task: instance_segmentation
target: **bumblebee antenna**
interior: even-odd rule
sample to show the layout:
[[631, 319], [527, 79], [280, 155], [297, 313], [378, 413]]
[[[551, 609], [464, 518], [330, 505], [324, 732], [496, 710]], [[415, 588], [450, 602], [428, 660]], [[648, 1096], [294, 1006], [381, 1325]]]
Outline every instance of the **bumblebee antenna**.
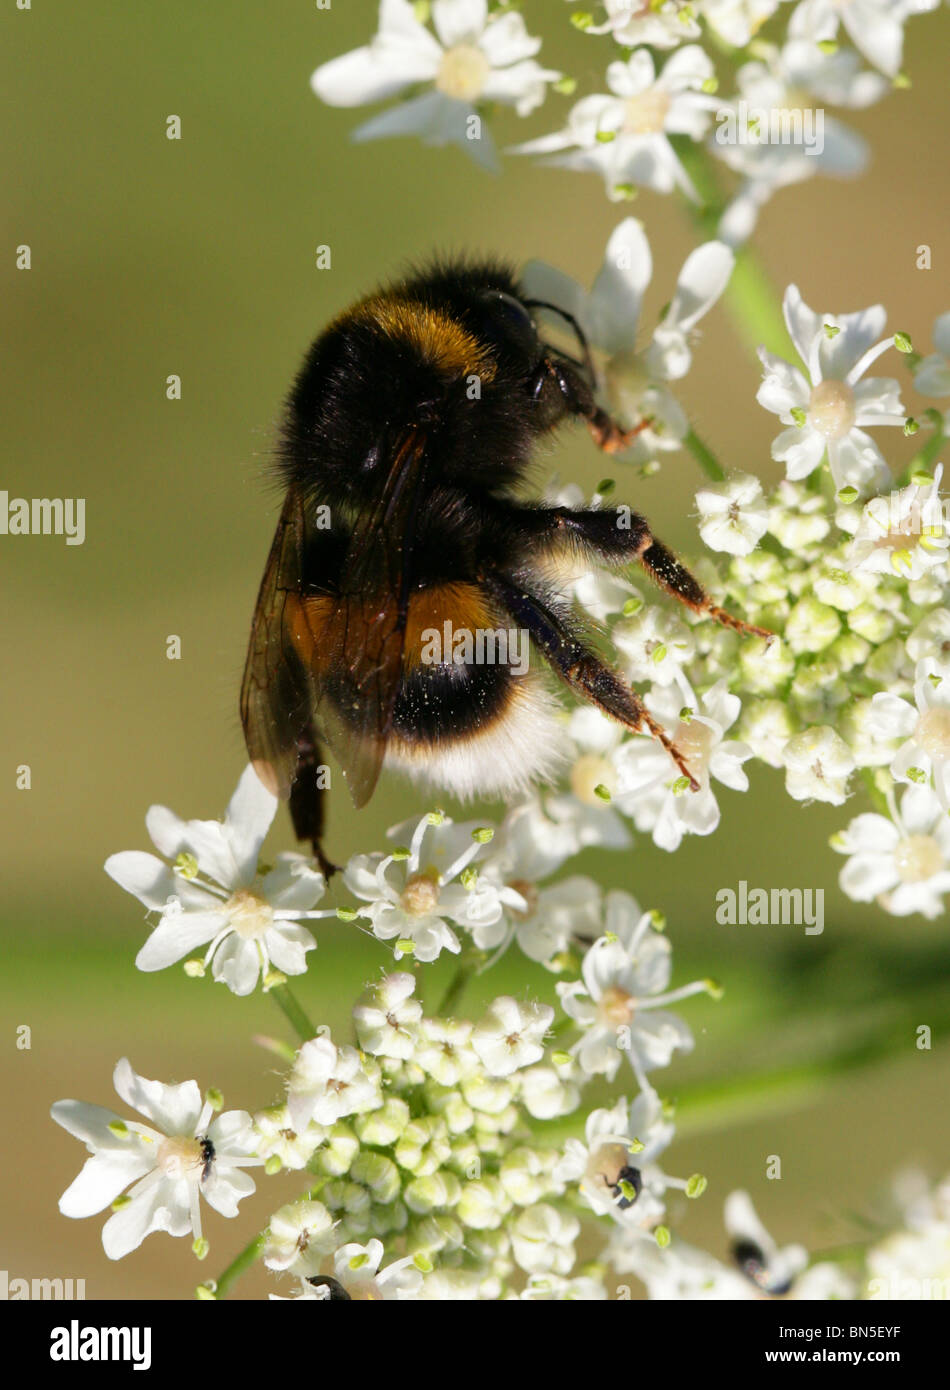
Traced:
[[571, 314], [552, 302], [535, 299], [527, 299], [522, 301], [527, 309], [536, 307], [548, 309], [556, 314], [569, 324], [576, 336], [583, 351], [585, 367], [589, 374], [592, 383], [596, 382], [596, 376], [589, 346], [586, 336], [576, 318]]

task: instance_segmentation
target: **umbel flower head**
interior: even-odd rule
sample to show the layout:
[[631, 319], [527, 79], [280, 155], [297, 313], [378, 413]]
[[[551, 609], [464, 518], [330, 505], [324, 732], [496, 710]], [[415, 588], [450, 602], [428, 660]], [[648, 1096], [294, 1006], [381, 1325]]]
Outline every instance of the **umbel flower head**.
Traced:
[[154, 845], [170, 863], [144, 852], [132, 851], [112, 855], [104, 864], [107, 874], [159, 916], [159, 922], [137, 956], [136, 963], [144, 972], [163, 969], [205, 945], [204, 965], [211, 966], [213, 977], [240, 995], [250, 994], [260, 978], [275, 969], [291, 976], [306, 971], [306, 953], [317, 944], [300, 920], [336, 916], [335, 911], [312, 911], [323, 895], [326, 882], [311, 860], [295, 852], [278, 855], [273, 867], [260, 869], [257, 858], [279, 803], [249, 766], [242, 775], [223, 821], [185, 821], [163, 806], [151, 806], [145, 821]]
[[85, 1144], [92, 1155], [59, 1201], [60, 1212], [71, 1217], [91, 1216], [112, 1205], [114, 1210], [102, 1230], [103, 1248], [113, 1260], [132, 1252], [152, 1231], [165, 1231], [174, 1236], [193, 1235], [196, 1253], [203, 1256], [207, 1247], [202, 1238], [200, 1198], [225, 1217], [237, 1217], [239, 1200], [255, 1191], [255, 1183], [243, 1169], [264, 1162], [255, 1153], [251, 1118], [245, 1111], [228, 1111], [216, 1116], [211, 1101], [203, 1100], [196, 1081], [167, 1085], [138, 1076], [124, 1057], [115, 1067], [114, 1086], [120, 1097], [146, 1120], [126, 1120], [111, 1110], [74, 1100], [57, 1101], [51, 1108], [52, 1119]]

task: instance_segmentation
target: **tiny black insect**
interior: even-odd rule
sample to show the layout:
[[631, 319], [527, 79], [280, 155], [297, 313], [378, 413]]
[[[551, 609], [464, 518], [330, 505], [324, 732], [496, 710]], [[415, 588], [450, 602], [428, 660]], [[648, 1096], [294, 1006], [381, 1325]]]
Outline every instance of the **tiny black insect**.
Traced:
[[750, 1239], [736, 1240], [732, 1247], [732, 1256], [742, 1273], [753, 1283], [766, 1292], [774, 1296], [782, 1296], [790, 1291], [793, 1281], [791, 1277], [776, 1278], [770, 1271], [767, 1257], [757, 1243]]
[[316, 1288], [324, 1288], [328, 1290], [326, 1301], [352, 1301], [352, 1297], [341, 1283], [331, 1276], [312, 1276], [307, 1279], [307, 1283]]
[[215, 1157], [215, 1148], [213, 1142], [209, 1137], [205, 1136], [200, 1139], [202, 1166], [201, 1181], [206, 1182], [210, 1178], [213, 1168], [213, 1164]]

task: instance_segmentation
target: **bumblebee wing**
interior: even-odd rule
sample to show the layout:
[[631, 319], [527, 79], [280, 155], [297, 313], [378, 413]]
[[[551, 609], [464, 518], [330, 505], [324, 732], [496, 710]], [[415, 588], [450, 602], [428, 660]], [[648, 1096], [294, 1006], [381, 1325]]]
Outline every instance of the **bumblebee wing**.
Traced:
[[257, 599], [241, 690], [240, 711], [249, 757], [264, 785], [282, 797], [288, 797], [297, 763], [296, 738], [307, 721], [312, 703], [311, 680], [290, 637], [293, 613], [301, 601], [305, 522], [302, 498], [292, 489], [285, 499]]
[[393, 712], [403, 670], [403, 657], [410, 590], [410, 566], [415, 519], [425, 464], [425, 434], [412, 426], [387, 443], [378, 465], [383, 479], [353, 525], [335, 604], [328, 612], [325, 603], [303, 601], [312, 645], [312, 659], [306, 663], [313, 677], [316, 721], [339, 761], [356, 807], [365, 805], [376, 786], [392, 728]]

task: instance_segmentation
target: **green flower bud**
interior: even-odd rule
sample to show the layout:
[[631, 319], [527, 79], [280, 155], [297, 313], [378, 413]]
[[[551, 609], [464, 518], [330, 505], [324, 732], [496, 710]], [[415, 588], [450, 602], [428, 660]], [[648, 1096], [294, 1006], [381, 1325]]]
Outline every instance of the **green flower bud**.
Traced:
[[813, 598], [805, 597], [794, 605], [785, 627], [784, 640], [795, 654], [820, 652], [840, 634], [841, 621], [833, 608]]

